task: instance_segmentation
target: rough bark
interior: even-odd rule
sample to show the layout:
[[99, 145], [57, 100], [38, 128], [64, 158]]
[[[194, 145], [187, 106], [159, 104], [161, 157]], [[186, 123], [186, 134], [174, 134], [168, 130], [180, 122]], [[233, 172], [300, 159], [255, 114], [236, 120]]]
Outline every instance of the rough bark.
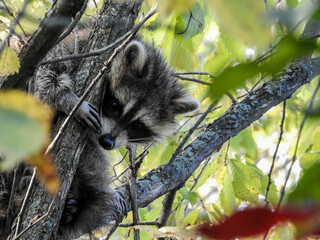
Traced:
[[[82, 126], [76, 121], [72, 121], [65, 132], [52, 153], [58, 170], [61, 183], [60, 189], [55, 198], [54, 204], [50, 210], [47, 218], [28, 230], [20, 239], [56, 239], [59, 223], [64, 206], [64, 203], [77, 167], [80, 154], [86, 141], [86, 133]], [[87, 47], [87, 51], [103, 47], [111, 43], [131, 29], [139, 12], [142, 1], [121, 2], [104, 1], [103, 5], [91, 32]], [[26, 207], [22, 223], [21, 230], [28, 226], [31, 220], [37, 215], [46, 213], [53, 198], [48, 195], [46, 190], [40, 182], [34, 184], [31, 196]], [[80, 96], [91, 81], [97, 74], [101, 68], [101, 63], [109, 57], [111, 50], [105, 54], [92, 58], [84, 59], [80, 64], [76, 76], [77, 80], [76, 93]], [[99, 105], [102, 98], [102, 89], [103, 81], [101, 81], [91, 93], [89, 97], [90, 101]], [[60, 117], [53, 127], [52, 134], [54, 135], [66, 117]], [[17, 81], [14, 85], [11, 80], [5, 84], [9, 87], [17, 87]], [[30, 72], [23, 73], [29, 76]], [[26, 71], [22, 68], [21, 71]]]
[[[205, 159], [220, 148], [227, 140], [235, 136], [241, 131], [263, 116], [269, 109], [287, 99], [303, 85], [310, 82], [315, 76], [319, 74], [320, 59], [314, 59], [310, 61], [301, 61], [293, 63], [284, 71], [282, 75], [265, 83], [251, 93], [242, 101], [233, 105], [221, 116], [205, 128], [194, 141], [187, 145], [180, 153], [173, 162], [165, 164], [149, 172], [137, 181], [137, 185], [138, 207], [144, 207], [161, 196], [183, 185], [187, 180]], [[121, 187], [126, 192], [126, 196], [129, 196], [128, 187], [125, 185]]]

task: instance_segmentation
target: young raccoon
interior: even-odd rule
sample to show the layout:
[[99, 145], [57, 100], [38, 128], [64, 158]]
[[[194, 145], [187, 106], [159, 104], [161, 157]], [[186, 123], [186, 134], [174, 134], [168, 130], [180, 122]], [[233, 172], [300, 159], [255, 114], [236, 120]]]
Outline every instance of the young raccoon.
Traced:
[[[188, 94], [173, 76], [174, 72], [165, 62], [160, 52], [153, 47], [136, 38], [130, 42], [115, 58], [106, 77], [106, 87], [100, 110], [88, 102], [83, 102], [76, 114], [76, 118], [82, 121], [91, 129], [88, 140], [80, 157], [78, 167], [69, 193], [60, 227], [62, 238], [74, 238], [91, 231], [116, 219], [121, 220], [126, 213], [126, 207], [120, 193], [110, 188], [109, 167], [103, 149], [110, 150], [131, 144], [145, 144], [160, 140], [174, 133], [177, 128], [176, 115], [199, 109], [199, 103]], [[75, 62], [68, 61], [40, 66], [35, 75], [35, 96], [42, 101], [46, 102], [58, 111], [68, 114], [79, 99], [74, 93], [73, 89], [76, 78], [72, 75]], [[74, 47], [74, 42], [71, 37], [60, 43], [47, 55], [46, 59], [51, 59], [72, 54]], [[84, 39], [80, 42], [80, 46], [85, 44]]]

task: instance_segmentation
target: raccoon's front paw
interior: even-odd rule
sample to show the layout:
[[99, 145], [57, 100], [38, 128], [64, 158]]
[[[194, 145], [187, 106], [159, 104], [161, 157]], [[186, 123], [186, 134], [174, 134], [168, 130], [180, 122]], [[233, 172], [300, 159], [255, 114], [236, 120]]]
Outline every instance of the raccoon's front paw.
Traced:
[[125, 198], [125, 196], [123, 192], [119, 190], [116, 190], [116, 203], [117, 207], [119, 210], [119, 218], [116, 220], [121, 221], [122, 221], [123, 218], [127, 216], [127, 214], [129, 211], [129, 207], [128, 203]]
[[101, 122], [99, 115], [98, 110], [95, 106], [91, 104], [86, 101], [84, 101], [79, 108], [76, 114], [76, 117], [81, 120], [85, 122], [89, 127], [95, 130], [99, 133], [101, 132], [102, 125]]
[[77, 208], [77, 201], [78, 200], [74, 199], [74, 195], [72, 193], [68, 193], [64, 210], [62, 216], [61, 222], [64, 224], [66, 224], [72, 222], [74, 219], [75, 214], [76, 214], [78, 209]]

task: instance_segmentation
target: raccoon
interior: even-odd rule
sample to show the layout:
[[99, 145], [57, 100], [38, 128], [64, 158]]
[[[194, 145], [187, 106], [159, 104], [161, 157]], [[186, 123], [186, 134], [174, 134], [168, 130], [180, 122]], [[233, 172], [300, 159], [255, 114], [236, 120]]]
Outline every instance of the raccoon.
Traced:
[[[118, 54], [110, 66], [110, 70], [105, 77], [106, 86], [100, 110], [85, 100], [76, 113], [75, 117], [90, 129], [88, 139], [80, 158], [78, 167], [68, 195], [61, 222], [60, 231], [61, 238], [66, 239], [75, 238], [107, 224], [115, 219], [121, 221], [127, 212], [127, 207], [120, 192], [113, 190], [110, 186], [109, 164], [104, 150], [111, 150], [125, 146], [129, 144], [142, 145], [160, 141], [174, 133], [178, 125], [175, 119], [177, 115], [197, 110], [200, 106], [198, 101], [192, 98], [183, 88], [174, 76], [174, 70], [167, 65], [160, 51], [136, 37], [128, 43], [126, 47]], [[77, 62], [70, 61], [44, 65], [39, 67], [34, 78], [34, 95], [40, 100], [49, 104], [58, 112], [68, 114], [80, 98], [73, 91], [76, 79], [74, 71]], [[46, 59], [51, 59], [72, 54], [74, 49], [74, 37], [70, 36], [48, 53]], [[86, 37], [82, 37], [80, 41], [80, 47], [85, 45]]]

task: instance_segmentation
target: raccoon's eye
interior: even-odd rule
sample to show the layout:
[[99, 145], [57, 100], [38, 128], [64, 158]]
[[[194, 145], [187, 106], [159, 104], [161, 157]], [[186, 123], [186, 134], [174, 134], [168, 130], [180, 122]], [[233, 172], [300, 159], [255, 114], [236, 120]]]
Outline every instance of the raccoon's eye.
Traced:
[[142, 129], [143, 127], [142, 123], [138, 121], [134, 121], [136, 122], [132, 122], [131, 125], [132, 130], [138, 131]]
[[115, 111], [114, 112], [119, 110], [120, 108], [120, 104], [116, 101], [113, 100], [109, 102], [109, 108], [111, 111]]

